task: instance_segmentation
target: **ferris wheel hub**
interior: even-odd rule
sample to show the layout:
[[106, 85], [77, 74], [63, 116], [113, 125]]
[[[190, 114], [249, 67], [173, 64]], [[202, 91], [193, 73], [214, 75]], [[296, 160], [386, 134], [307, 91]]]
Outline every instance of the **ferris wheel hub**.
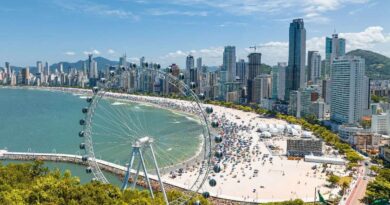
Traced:
[[147, 136], [137, 139], [133, 145], [133, 147], [141, 147], [149, 145], [153, 143], [154, 141], [154, 139], [148, 136]]

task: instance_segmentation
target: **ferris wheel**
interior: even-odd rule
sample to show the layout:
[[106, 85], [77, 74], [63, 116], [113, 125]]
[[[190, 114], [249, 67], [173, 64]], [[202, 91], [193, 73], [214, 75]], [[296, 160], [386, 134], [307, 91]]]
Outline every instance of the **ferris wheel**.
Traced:
[[[207, 181], [210, 186], [215, 186], [217, 182], [214, 178], [209, 176], [211, 172], [221, 172], [221, 167], [219, 162], [222, 157], [221, 151], [214, 149], [214, 144], [223, 141], [220, 136], [211, 137], [210, 127], [219, 127], [217, 122], [208, 123], [208, 115], [214, 111], [211, 107], [202, 107], [199, 97], [195, 94], [196, 84], [190, 83], [186, 85], [183, 73], [174, 73], [169, 68], [166, 73], [158, 68], [137, 68], [132, 66], [128, 69], [123, 68], [119, 70], [109, 72], [106, 78], [101, 78], [92, 89], [92, 95], [86, 99], [87, 105], [81, 110], [86, 116], [78, 123], [83, 127], [78, 136], [84, 140], [79, 146], [86, 153], [82, 157], [82, 161], [88, 165], [85, 172], [93, 174], [95, 180], [105, 183], [110, 183], [110, 179], [104, 173], [99, 165], [99, 159], [126, 166], [122, 183], [122, 189], [142, 187], [149, 190], [151, 199], [155, 197], [155, 193], [160, 191], [166, 204], [185, 204], [199, 192], [206, 198], [211, 195], [202, 187]], [[184, 197], [169, 200], [166, 191], [173, 187], [180, 187]], [[169, 92], [185, 100], [174, 100], [165, 98], [145, 96], [145, 94], [163, 95]], [[127, 89], [125, 94], [112, 88], [122, 87], [123, 82], [137, 88], [133, 90]], [[179, 185], [175, 184], [175, 179], [188, 172], [192, 174], [187, 180]]]

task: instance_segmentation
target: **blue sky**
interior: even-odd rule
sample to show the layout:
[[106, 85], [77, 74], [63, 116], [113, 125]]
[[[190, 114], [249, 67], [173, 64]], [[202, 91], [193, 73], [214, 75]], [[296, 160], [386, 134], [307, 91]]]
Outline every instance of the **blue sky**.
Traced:
[[263, 62], [270, 64], [287, 60], [288, 36], [288, 27], [291, 20], [298, 17], [304, 18], [307, 35], [307, 50], [318, 50], [323, 53], [324, 47], [324, 37], [332, 34], [334, 29], [347, 39], [347, 50], [358, 48], [369, 49], [390, 56], [390, 1], [386, 0], [169, 0], [2, 0], [0, 7], [0, 62], [10, 61], [12, 65], [34, 65], [37, 60], [53, 62], [64, 61], [74, 61], [86, 58], [86, 53], [91, 52], [112, 59], [116, 59], [125, 52], [131, 62], [144, 55], [148, 61], [158, 62], [165, 66], [174, 62], [183, 65], [186, 57], [190, 52], [196, 57], [203, 57], [205, 65], [221, 65], [223, 45], [236, 45], [238, 58], [245, 58], [249, 51], [248, 46], [259, 45], [263, 46], [260, 50], [263, 54]]

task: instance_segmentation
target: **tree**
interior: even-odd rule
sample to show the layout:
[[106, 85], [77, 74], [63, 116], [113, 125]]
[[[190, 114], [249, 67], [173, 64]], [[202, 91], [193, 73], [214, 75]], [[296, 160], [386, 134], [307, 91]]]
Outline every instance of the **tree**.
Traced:
[[327, 180], [331, 185], [333, 187], [339, 183], [340, 179], [340, 177], [336, 175], [332, 174], [327, 178]]
[[307, 114], [309, 115], [305, 115], [304, 118], [306, 121], [312, 124], [317, 124], [319, 123], [317, 117], [313, 114]]
[[[105, 184], [95, 181], [85, 184], [80, 184], [79, 178], [73, 177], [69, 170], [62, 174], [59, 170], [49, 171], [42, 162], [33, 162], [35, 163], [11, 164], [4, 166], [0, 165], [0, 204], [41, 204], [76, 205], [98, 205], [102, 204], [123, 205], [128, 204], [151, 205], [161, 205], [165, 204], [162, 194], [159, 192], [155, 192], [155, 199], [150, 198], [149, 192], [140, 190], [132, 190], [128, 189], [123, 192], [117, 187], [110, 184]], [[172, 200], [179, 198], [187, 197], [181, 191], [171, 189], [167, 193], [168, 197]], [[211, 203], [202, 197], [196, 196], [191, 200], [200, 200], [202, 205], [207, 205]]]
[[350, 183], [347, 181], [343, 181], [341, 185], [342, 190], [341, 191], [343, 196], [345, 193], [345, 192], [349, 187]]
[[281, 202], [277, 202], [263, 203], [260, 205], [304, 205], [305, 203], [300, 199], [294, 199], [296, 200], [292, 200]]
[[371, 170], [376, 172], [378, 174], [377, 175], [374, 180], [368, 183], [366, 193], [364, 200], [368, 202], [369, 203], [371, 203], [376, 200], [381, 199], [387, 199], [387, 201], [390, 197], [390, 169], [384, 168], [380, 168], [376, 166], [372, 166], [374, 167], [371, 167]]

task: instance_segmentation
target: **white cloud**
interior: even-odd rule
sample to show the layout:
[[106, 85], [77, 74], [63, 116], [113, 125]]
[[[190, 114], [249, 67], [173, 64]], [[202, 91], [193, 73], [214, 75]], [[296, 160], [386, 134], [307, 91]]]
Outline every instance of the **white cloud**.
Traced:
[[208, 16], [208, 12], [204, 11], [185, 11], [173, 10], [155, 9], [151, 9], [147, 12], [151, 15], [156, 16], [165, 16], [169, 15], [184, 16], [199, 16], [204, 17]]
[[[360, 48], [361, 49], [369, 49], [389, 56], [390, 54], [389, 50], [390, 46], [390, 33], [385, 33], [383, 28], [379, 26], [368, 27], [361, 32], [349, 33], [340, 33], [339, 36], [346, 39], [347, 51]], [[185, 57], [191, 53], [195, 58], [202, 57], [205, 64], [210, 65], [221, 65], [222, 63], [223, 47], [212, 47], [198, 50], [184, 51], [180, 50], [169, 53], [159, 59], [163, 63], [168, 64], [174, 62], [178, 63], [180, 65], [185, 65]], [[258, 44], [257, 51], [262, 53], [262, 62], [271, 65], [275, 65], [279, 62], [288, 62], [288, 42], [280, 41], [272, 41], [269, 42]], [[306, 51], [312, 50], [319, 51], [324, 59], [325, 55], [325, 40], [326, 36], [320, 36], [307, 39], [306, 44]], [[246, 48], [242, 48], [236, 47], [237, 59], [243, 59], [247, 60], [247, 55], [254, 50], [248, 47], [249, 46]]]
[[64, 53], [65, 55], [72, 56], [76, 55], [76, 53], [72, 51], [68, 51]]
[[[377, 52], [382, 53], [386, 55], [388, 51], [389, 46], [383, 46], [390, 43], [390, 33], [385, 33], [382, 27], [378, 26], [371, 26], [360, 32], [352, 33], [340, 33], [339, 36], [346, 39], [346, 50], [348, 51], [356, 49], [370, 49]], [[266, 63], [273, 65], [280, 61], [288, 61], [288, 42], [267, 42], [269, 43], [260, 44], [260, 51], [262, 54], [262, 60]], [[306, 51], [312, 50], [319, 51], [324, 59], [325, 55], [325, 40], [326, 36], [320, 36], [307, 39], [306, 44]], [[247, 53], [250, 49], [246, 49]]]
[[108, 49], [107, 53], [110, 54], [114, 54], [116, 52], [112, 49]]
[[58, 0], [54, 2], [63, 9], [77, 12], [81, 12], [96, 15], [104, 16], [108, 16], [125, 19], [139, 20], [139, 16], [135, 15], [133, 12], [121, 9], [114, 9], [108, 6], [103, 4], [99, 4], [91, 1], [85, 0]]
[[100, 55], [100, 51], [99, 51], [95, 49], [94, 49], [90, 51], [84, 51], [83, 54], [86, 55], [92, 54], [95, 55]]
[[225, 22], [217, 26], [222, 27], [228, 27], [237, 26], [241, 27], [249, 25], [247, 24], [249, 23], [241, 22], [237, 22], [227, 21], [229, 22]]
[[[289, 1], [283, 0], [212, 0], [214, 1], [206, 0], [175, 0], [174, 3], [189, 6], [199, 5], [216, 9], [235, 15], [253, 15], [255, 16], [259, 14], [286, 14], [297, 17], [298, 16], [305, 18], [306, 22], [327, 23], [331, 20], [323, 15], [327, 12], [337, 10], [351, 4], [361, 4], [369, 2], [371, 0], [287, 0]], [[293, 17], [289, 17], [290, 20]]]
[[347, 49], [351, 49], [350, 50], [359, 48], [364, 49], [372, 48], [377, 44], [390, 42], [390, 35], [389, 33], [385, 33], [383, 32], [383, 28], [379, 26], [373, 26], [365, 29], [364, 31], [356, 33], [340, 33], [339, 36], [347, 39]]
[[185, 65], [185, 61], [186, 57], [190, 54], [194, 56], [195, 58], [202, 57], [202, 60], [204, 64], [211, 65], [219, 65], [221, 61], [223, 53], [223, 47], [211, 47], [207, 48], [194, 50], [185, 51], [179, 50], [172, 52], [169, 53], [159, 58], [159, 62], [160, 61], [162, 65], [168, 65], [172, 63], [177, 63], [182, 66]]

